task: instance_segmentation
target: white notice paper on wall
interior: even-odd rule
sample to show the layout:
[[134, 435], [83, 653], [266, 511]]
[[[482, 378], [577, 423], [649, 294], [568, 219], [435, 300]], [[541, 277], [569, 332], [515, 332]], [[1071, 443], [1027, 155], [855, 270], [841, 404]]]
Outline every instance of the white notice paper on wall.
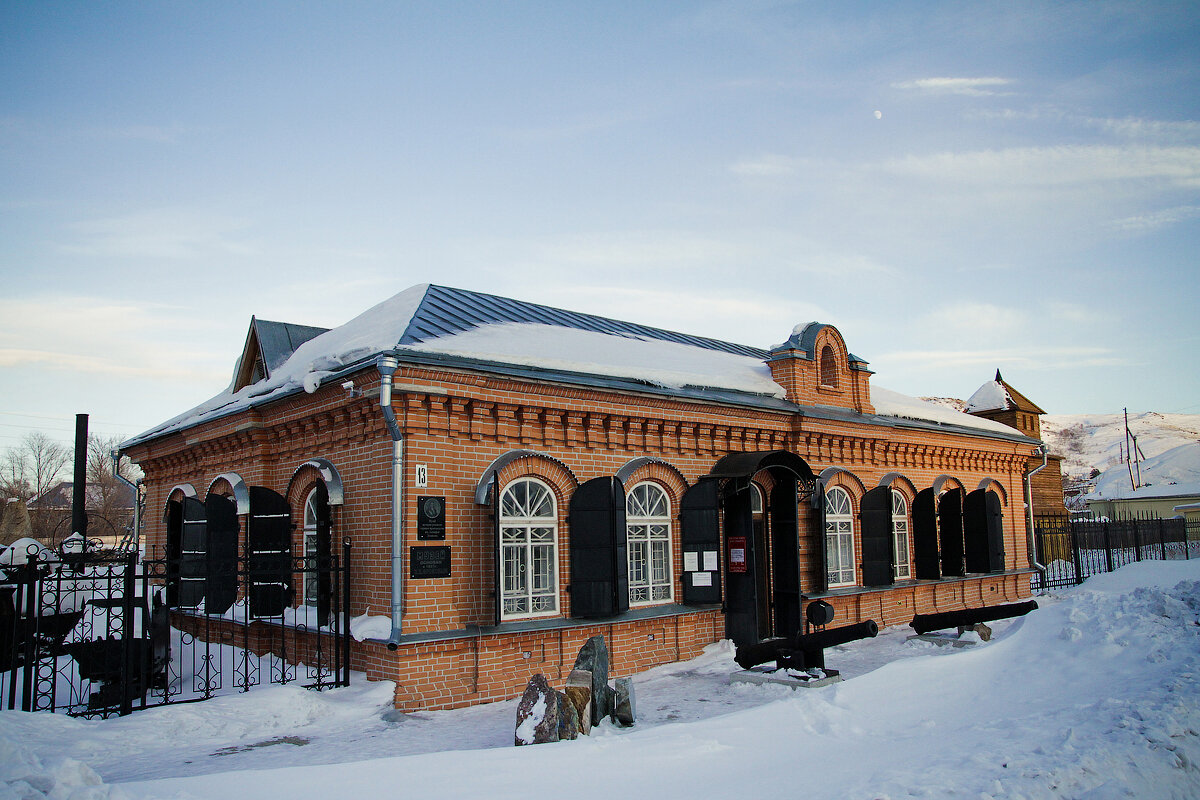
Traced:
[[699, 569], [697, 552], [684, 552], [684, 572], [694, 572]]
[[704, 557], [704, 570], [711, 571], [716, 571], [718, 568], [717, 551], [704, 551], [703, 555]]
[[692, 574], [692, 582], [694, 587], [707, 587], [712, 585], [711, 578], [711, 573], [707, 572], [696, 572]]

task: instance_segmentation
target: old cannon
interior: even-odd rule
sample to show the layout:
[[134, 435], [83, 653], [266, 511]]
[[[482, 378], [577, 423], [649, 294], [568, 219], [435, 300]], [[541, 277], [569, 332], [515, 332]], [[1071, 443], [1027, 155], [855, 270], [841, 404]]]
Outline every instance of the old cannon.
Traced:
[[769, 639], [737, 648], [735, 660], [744, 670], [774, 660], [780, 669], [808, 670], [825, 668], [824, 649], [862, 639], [875, 637], [878, 633], [878, 626], [872, 619], [860, 623], [798, 635], [791, 638], [782, 637]]
[[1038, 608], [1038, 602], [1031, 600], [1025, 602], [930, 614], [917, 614], [910, 624], [918, 635], [955, 627], [965, 628], [982, 623], [1025, 615]]

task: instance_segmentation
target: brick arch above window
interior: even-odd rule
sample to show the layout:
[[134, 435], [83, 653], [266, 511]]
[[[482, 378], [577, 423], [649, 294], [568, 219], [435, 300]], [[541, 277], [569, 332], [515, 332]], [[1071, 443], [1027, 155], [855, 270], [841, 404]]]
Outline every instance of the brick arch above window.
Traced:
[[511, 450], [499, 456], [485, 468], [478, 481], [474, 495], [474, 502], [479, 505], [489, 505], [494, 482], [499, 474], [501, 487], [507, 481], [523, 473], [521, 468], [510, 470], [513, 464], [520, 462], [547, 464], [540, 469], [546, 470], [545, 474], [558, 476], [555, 480], [561, 491], [568, 493], [580, 484], [570, 467], [559, 460], [547, 454], [529, 450]]
[[825, 487], [826, 491], [835, 486], [846, 488], [853, 497], [860, 497], [866, 493], [865, 485], [861, 479], [852, 472], [840, 467], [830, 467], [821, 471], [818, 477], [819, 482]]
[[[627, 491], [641, 482], [651, 481], [663, 486], [673, 506], [677, 508], [689, 486], [688, 482], [680, 470], [668, 462], [657, 459], [646, 459], [631, 470], [621, 469], [617, 473]], [[635, 463], [631, 461], [626, 467]]]
[[335, 506], [344, 504], [344, 485], [339, 471], [333, 463], [324, 458], [316, 457], [307, 460], [296, 467], [290, 480], [285, 495], [292, 504], [296, 505], [294, 487], [299, 483], [311, 487], [312, 483], [319, 481], [325, 484], [329, 505]]
[[546, 483], [556, 496], [556, 500], [560, 513], [564, 513], [567, 501], [579, 484], [574, 474], [566, 465], [554, 458], [541, 454], [521, 456], [495, 472], [497, 485], [502, 489], [512, 482], [524, 478], [534, 478]]
[[1000, 500], [1003, 507], [1007, 507], [1008, 503], [1008, 499], [1007, 492], [1003, 484], [999, 480], [989, 477], [983, 479], [979, 484], [977, 488], [996, 492]]
[[238, 515], [245, 515], [250, 512], [249, 493], [246, 483], [237, 472], [227, 472], [215, 477], [210, 484], [206, 493], [206, 497], [215, 493], [233, 498], [235, 503]]
[[905, 498], [906, 502], [910, 507], [918, 491], [914, 483], [908, 478], [902, 474], [893, 472], [885, 474], [879, 481], [879, 486], [887, 486], [900, 492]]
[[964, 485], [960, 480], [949, 475], [944, 474], [939, 476], [933, 481], [932, 486], [933, 492], [935, 496], [946, 490], [953, 489], [963, 489]]

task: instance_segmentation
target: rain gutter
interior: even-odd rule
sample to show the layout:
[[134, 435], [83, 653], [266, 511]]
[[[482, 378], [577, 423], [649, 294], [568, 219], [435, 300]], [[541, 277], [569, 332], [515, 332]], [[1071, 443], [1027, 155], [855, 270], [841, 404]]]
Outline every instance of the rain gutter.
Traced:
[[1041, 465], [1023, 473], [1023, 486], [1026, 511], [1027, 543], [1029, 561], [1031, 567], [1037, 569], [1041, 574], [1041, 585], [1045, 585], [1047, 567], [1037, 561], [1031, 481], [1032, 476], [1040, 472], [1047, 466], [1048, 452], [1047, 445], [1043, 444], [1034, 450], [1034, 455], [1041, 455], [1042, 461]]
[[390, 650], [396, 650], [402, 631], [403, 603], [403, 488], [404, 438], [392, 407], [393, 376], [398, 366], [397, 358], [390, 356], [382, 356], [375, 363], [381, 377], [379, 403], [392, 442], [391, 465], [391, 483], [392, 487], [391, 512], [391, 632], [386, 644]]

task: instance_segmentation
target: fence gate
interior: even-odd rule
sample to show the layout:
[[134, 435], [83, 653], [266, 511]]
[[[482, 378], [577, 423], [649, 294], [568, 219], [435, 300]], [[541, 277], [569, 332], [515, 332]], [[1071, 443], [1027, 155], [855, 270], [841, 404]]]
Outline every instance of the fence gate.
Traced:
[[[269, 537], [256, 537], [254, 550], [222, 552], [219, 563], [209, 557], [206, 564], [191, 564], [177, 556], [140, 561], [137, 552], [102, 551], [95, 542], [77, 552], [53, 552], [32, 544], [24, 552], [8, 553], [9, 566], [0, 566], [0, 708], [33, 711], [62, 711], [77, 716], [105, 717], [169, 703], [203, 700], [225, 691], [247, 691], [258, 684], [299, 682], [318, 689], [349, 684], [348, 591], [349, 540], [327, 559], [294, 558]], [[329, 585], [328, 611], [319, 622], [317, 607], [291, 603], [290, 588], [295, 579]], [[204, 608], [208, 589], [215, 589], [216, 607]]]

